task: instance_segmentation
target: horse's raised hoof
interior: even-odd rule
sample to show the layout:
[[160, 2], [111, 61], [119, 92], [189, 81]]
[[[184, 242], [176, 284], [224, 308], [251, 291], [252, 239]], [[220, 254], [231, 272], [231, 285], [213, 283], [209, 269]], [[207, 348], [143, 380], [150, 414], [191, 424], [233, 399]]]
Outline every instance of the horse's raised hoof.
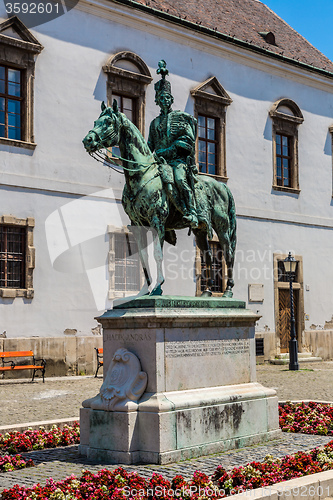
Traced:
[[233, 296], [233, 292], [230, 290], [226, 290], [223, 294], [222, 299], [225, 298], [232, 298]]
[[204, 291], [201, 295], [201, 297], [211, 297], [212, 295], [212, 291], [207, 289], [207, 290]]
[[150, 296], [161, 296], [163, 293], [162, 288], [160, 283], [159, 285], [158, 285], [154, 288], [150, 294]]

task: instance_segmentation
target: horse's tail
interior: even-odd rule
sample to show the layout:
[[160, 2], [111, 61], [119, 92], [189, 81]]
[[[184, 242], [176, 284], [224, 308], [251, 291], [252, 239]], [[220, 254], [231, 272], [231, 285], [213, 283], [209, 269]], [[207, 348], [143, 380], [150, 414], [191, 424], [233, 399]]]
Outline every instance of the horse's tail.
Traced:
[[230, 244], [229, 247], [229, 258], [232, 263], [234, 262], [235, 253], [236, 247], [236, 211], [234, 199], [232, 194], [230, 190], [227, 185], [224, 185], [226, 191], [228, 195], [228, 201], [229, 199], [228, 205], [229, 227], [227, 232], [229, 239]]

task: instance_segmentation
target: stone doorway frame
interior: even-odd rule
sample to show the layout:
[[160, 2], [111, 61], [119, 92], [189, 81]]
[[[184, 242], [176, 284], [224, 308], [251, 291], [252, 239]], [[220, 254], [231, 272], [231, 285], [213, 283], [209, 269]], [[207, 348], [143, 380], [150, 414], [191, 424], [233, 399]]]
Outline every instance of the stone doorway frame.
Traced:
[[[293, 288], [298, 295], [298, 308], [295, 317], [297, 318], [296, 329], [296, 335], [298, 343], [298, 348], [299, 352], [302, 352], [302, 334], [305, 328], [304, 305], [304, 294], [303, 271], [303, 259], [301, 255], [296, 255], [294, 256], [298, 263], [297, 276], [297, 280], [293, 284]], [[274, 276], [274, 305], [275, 321], [276, 343], [276, 355], [281, 353], [280, 343], [279, 326], [280, 319], [279, 316], [279, 291], [282, 289], [289, 289], [289, 282], [284, 282], [278, 281], [278, 262], [284, 260], [289, 254], [275, 253], [273, 254]]]

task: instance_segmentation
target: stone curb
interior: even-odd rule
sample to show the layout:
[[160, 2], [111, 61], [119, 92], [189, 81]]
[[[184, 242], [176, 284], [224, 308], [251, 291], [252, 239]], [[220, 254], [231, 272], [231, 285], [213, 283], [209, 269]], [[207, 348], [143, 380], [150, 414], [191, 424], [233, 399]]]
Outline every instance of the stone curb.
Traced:
[[38, 429], [43, 426], [46, 430], [50, 430], [54, 424], [62, 429], [64, 425], [72, 426], [74, 422], [79, 422], [79, 417], [76, 418], [70, 418], [53, 420], [32, 422], [30, 423], [17, 424], [9, 426], [0, 426], [0, 434], [4, 434], [8, 432], [19, 431], [17, 432], [22, 432], [30, 428], [34, 430]]
[[323, 500], [333, 496], [333, 470], [330, 470], [278, 483], [274, 485], [247, 491], [232, 496], [233, 500], [251, 499], [254, 500], [297, 500]]

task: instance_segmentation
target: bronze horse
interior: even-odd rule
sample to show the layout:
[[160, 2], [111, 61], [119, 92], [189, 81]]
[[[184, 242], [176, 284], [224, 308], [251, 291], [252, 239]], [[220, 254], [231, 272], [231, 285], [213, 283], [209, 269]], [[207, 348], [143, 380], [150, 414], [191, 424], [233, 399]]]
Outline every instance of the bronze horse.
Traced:
[[[141, 293], [149, 293], [152, 280], [148, 265], [147, 242], [146, 231], [139, 230], [140, 226], [154, 229], [153, 234], [157, 235], [154, 239], [154, 256], [157, 266], [157, 281], [150, 295], [161, 295], [164, 278], [162, 266], [163, 256], [162, 252], [164, 241], [176, 245], [176, 237], [175, 230], [187, 228], [182, 215], [173, 205], [164, 188], [159, 172], [159, 165], [143, 137], [137, 128], [123, 113], [119, 112], [116, 100], [111, 107], [107, 107], [102, 103], [102, 112], [92, 128], [83, 140], [84, 147], [88, 153], [92, 154], [102, 149], [118, 145], [120, 149], [126, 182], [123, 192], [122, 202], [124, 209], [131, 221], [131, 229], [138, 242], [138, 249], [146, 280], [146, 284]], [[227, 287], [222, 297], [232, 297], [233, 277], [233, 270], [236, 242], [236, 223], [235, 206], [232, 194], [226, 185], [209, 176], [199, 175], [194, 188], [198, 207], [205, 216], [206, 223], [200, 225], [198, 229], [193, 229], [197, 245], [204, 255], [207, 273], [207, 287], [203, 294], [210, 297], [212, 284], [212, 257], [209, 241], [212, 235], [211, 228], [216, 232], [223, 251], [228, 271]]]

